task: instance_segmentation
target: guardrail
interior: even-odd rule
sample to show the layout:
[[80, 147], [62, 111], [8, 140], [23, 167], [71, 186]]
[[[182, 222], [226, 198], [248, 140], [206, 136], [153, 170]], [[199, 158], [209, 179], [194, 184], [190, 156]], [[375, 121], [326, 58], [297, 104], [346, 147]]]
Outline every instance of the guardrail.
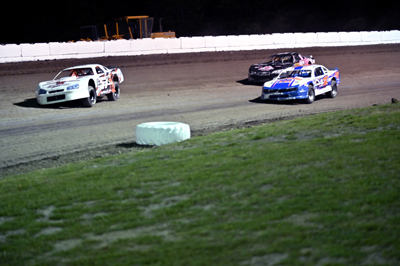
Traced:
[[144, 39], [101, 41], [88, 42], [84, 41], [61, 43], [54, 42], [46, 43], [24, 44], [12, 44], [0, 45], [0, 63], [77, 58], [87, 58], [113, 56], [120, 56], [176, 53], [209, 52], [247, 50], [274, 49], [279, 48], [327, 47], [330, 46], [348, 46], [381, 44], [400, 43], [400, 30], [386, 31], [350, 32], [328, 32], [306, 33], [277, 33], [262, 35], [241, 35], [219, 36], [192, 37]]

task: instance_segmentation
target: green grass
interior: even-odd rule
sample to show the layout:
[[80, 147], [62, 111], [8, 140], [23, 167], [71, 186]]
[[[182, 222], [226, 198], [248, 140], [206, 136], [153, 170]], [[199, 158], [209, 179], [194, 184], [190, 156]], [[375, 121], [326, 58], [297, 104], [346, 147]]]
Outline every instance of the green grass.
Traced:
[[129, 154], [102, 158], [58, 168], [33, 172], [29, 174], [0, 179], [0, 265], [7, 265], [268, 265], [400, 265], [400, 105], [392, 104], [360, 109], [328, 113], [267, 124], [255, 127], [195, 137], [185, 142], [136, 151]]

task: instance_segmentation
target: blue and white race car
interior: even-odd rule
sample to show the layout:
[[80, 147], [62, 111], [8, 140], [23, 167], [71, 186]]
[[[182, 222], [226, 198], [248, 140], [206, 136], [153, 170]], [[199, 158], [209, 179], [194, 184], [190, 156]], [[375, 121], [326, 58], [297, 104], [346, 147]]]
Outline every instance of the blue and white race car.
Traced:
[[317, 95], [326, 94], [327, 97], [334, 98], [337, 94], [337, 87], [340, 82], [340, 74], [337, 68], [335, 69], [328, 69], [321, 65], [310, 65], [306, 66], [299, 66], [290, 68], [285, 70], [276, 78], [270, 81], [264, 83], [260, 100], [275, 100], [279, 101], [288, 100], [303, 100], [307, 103], [311, 104]]

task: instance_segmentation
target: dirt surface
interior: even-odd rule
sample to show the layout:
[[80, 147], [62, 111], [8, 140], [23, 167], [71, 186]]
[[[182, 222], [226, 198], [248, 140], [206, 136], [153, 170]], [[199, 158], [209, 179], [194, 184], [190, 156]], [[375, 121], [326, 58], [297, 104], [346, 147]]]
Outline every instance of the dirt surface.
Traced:
[[[270, 54], [289, 50], [269, 50], [155, 55], [86, 59], [43, 61], [0, 64], [0, 177], [21, 173], [44, 168], [55, 167], [72, 162], [145, 148], [135, 144], [135, 126], [144, 122], [167, 121], [183, 122], [190, 125], [192, 136], [202, 135], [217, 131], [250, 126], [267, 122], [330, 111], [355, 108], [390, 103], [392, 98], [400, 99], [400, 44], [348, 47], [314, 48], [295, 49], [305, 55], [312, 54], [318, 63], [330, 68], [338, 67], [341, 74], [341, 83], [338, 89], [338, 96], [333, 99], [318, 96], [314, 103], [309, 105], [298, 102], [263, 102], [258, 100], [262, 86], [258, 84], [248, 84], [246, 80], [249, 65], [260, 62]], [[125, 82], [121, 84], [121, 97], [117, 102], [100, 101], [92, 108], [82, 108], [76, 103], [41, 107], [36, 104], [34, 92], [39, 82], [51, 79], [63, 68], [86, 63], [98, 63], [103, 65], [120, 67], [125, 77]]]

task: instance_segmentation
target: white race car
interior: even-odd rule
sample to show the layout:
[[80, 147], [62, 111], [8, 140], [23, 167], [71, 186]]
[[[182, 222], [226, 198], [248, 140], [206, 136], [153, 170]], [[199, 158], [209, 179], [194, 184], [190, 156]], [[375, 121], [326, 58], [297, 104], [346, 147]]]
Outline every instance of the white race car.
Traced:
[[107, 96], [108, 100], [115, 101], [120, 97], [120, 89], [119, 84], [125, 80], [121, 70], [115, 67], [107, 67], [96, 64], [88, 64], [79, 66], [71, 67], [63, 70], [56, 75], [54, 79], [50, 81], [40, 82], [36, 91], [36, 98], [39, 105], [45, 105], [58, 103], [81, 99], [84, 107], [91, 107], [96, 103], [97, 97]]

